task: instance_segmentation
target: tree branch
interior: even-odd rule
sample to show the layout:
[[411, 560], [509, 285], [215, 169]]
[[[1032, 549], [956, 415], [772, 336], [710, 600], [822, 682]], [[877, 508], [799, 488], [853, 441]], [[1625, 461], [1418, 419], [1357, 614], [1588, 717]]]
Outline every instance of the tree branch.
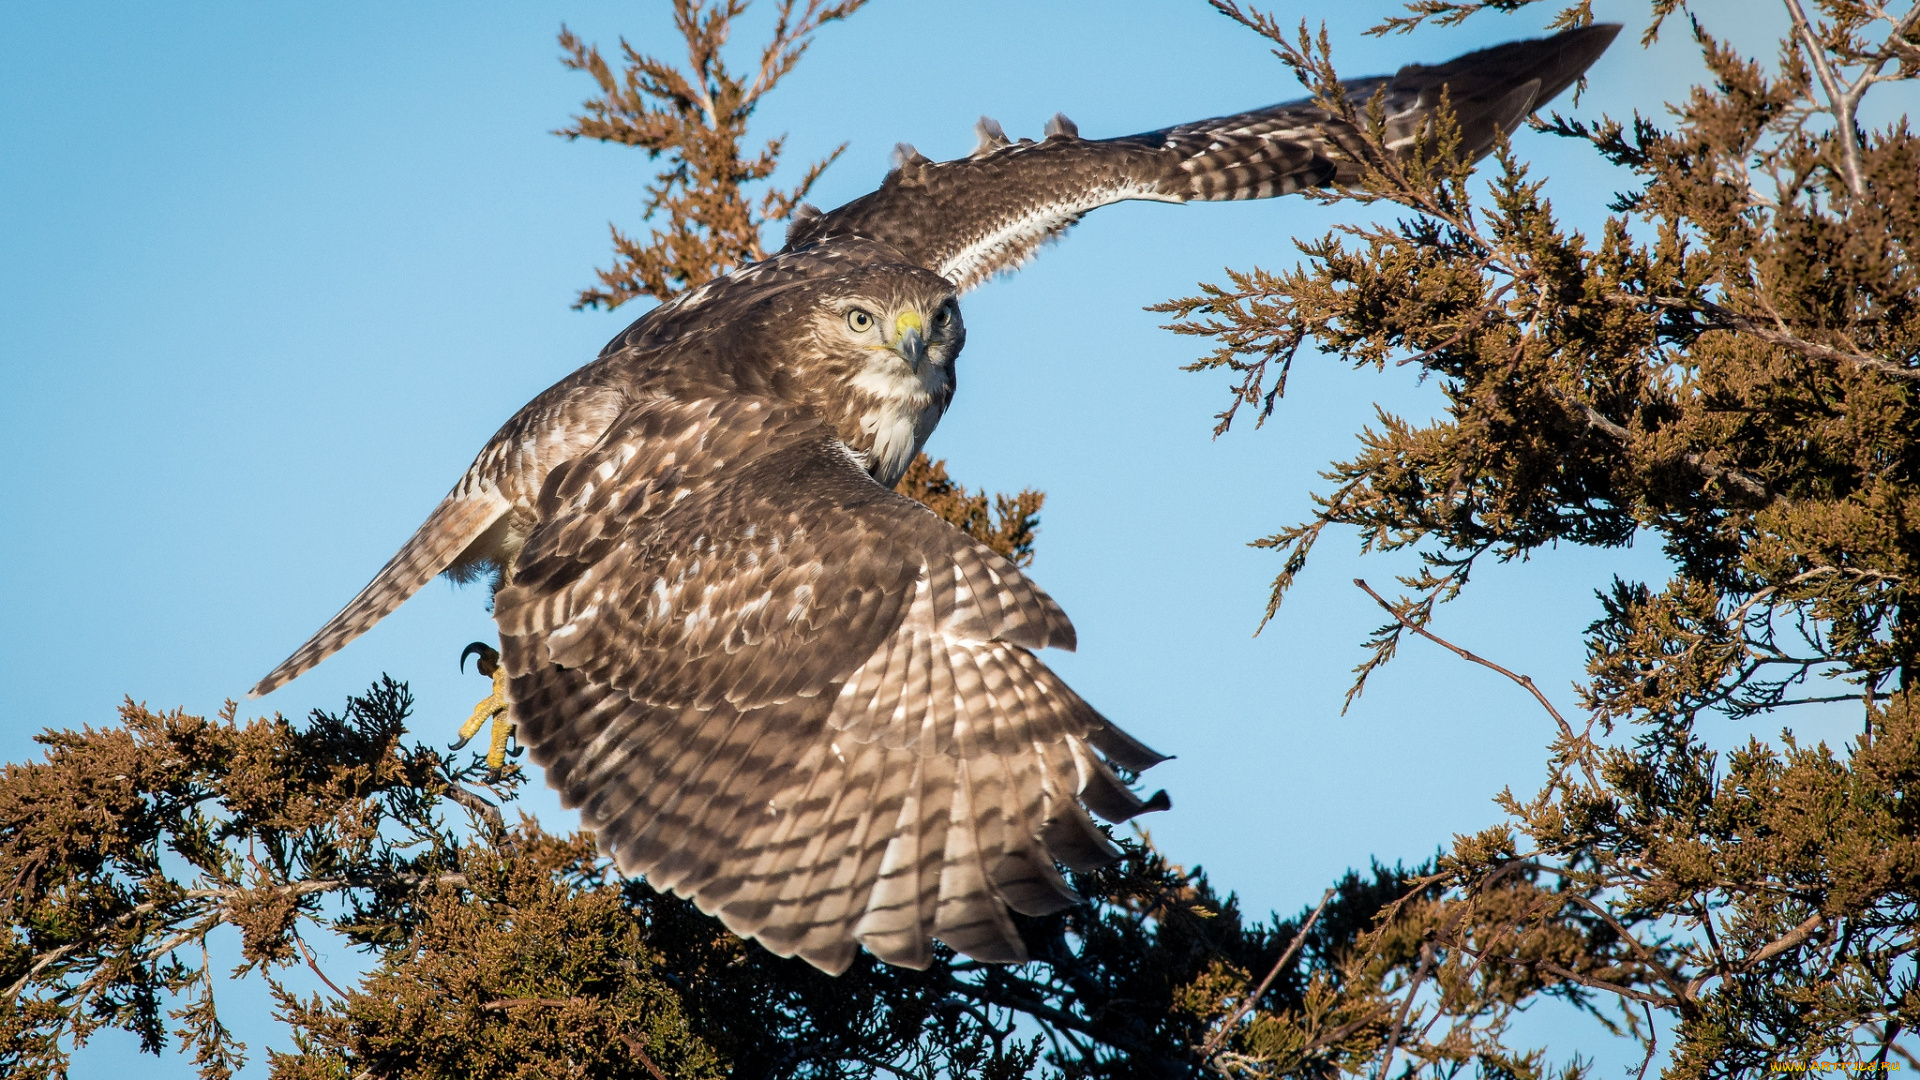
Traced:
[[1714, 323], [1704, 328], [1738, 331], [1775, 345], [1791, 349], [1811, 358], [1848, 363], [1860, 368], [1907, 381], [1920, 382], [1920, 369], [1909, 368], [1889, 360], [1860, 353], [1836, 349], [1803, 339], [1785, 330], [1768, 328], [1711, 301], [1701, 300], [1690, 301], [1671, 297], [1655, 297], [1652, 302], [1667, 308], [1700, 311], [1712, 316]]
[[1420, 951], [1420, 961], [1415, 975], [1393, 1023], [1375, 1080], [1385, 1080], [1391, 1065], [1405, 1021], [1432, 962], [1432, 948], [1430, 942], [1423, 942]]
[[[1761, 503], [1772, 503], [1777, 497], [1759, 481], [1742, 471], [1710, 463], [1696, 453], [1688, 451], [1682, 455], [1682, 460], [1701, 475], [1738, 489]], [[1583, 411], [1589, 427], [1600, 431], [1624, 447], [1631, 445], [1632, 435], [1628, 429], [1607, 417], [1589, 404], [1575, 400], [1571, 396], [1559, 391], [1550, 391], [1563, 401]]]
[[[1353, 582], [1370, 596], [1385, 610], [1406, 628], [1467, 660], [1499, 673], [1528, 691], [1557, 723], [1563, 736], [1571, 746], [1585, 741], [1576, 735], [1570, 725], [1528, 676], [1510, 670], [1439, 637], [1411, 620], [1396, 609], [1362, 579], [1356, 577]], [[1589, 779], [1597, 785], [1597, 781], [1588, 769]]]
[[1337, 891], [1329, 888], [1317, 907], [1257, 987], [1247, 995], [1232, 1015], [1211, 1034], [1202, 1047], [1202, 1065], [1210, 1060], [1230, 1031], [1267, 991], [1275, 979], [1299, 950]]
[[1792, 21], [1796, 35], [1828, 99], [1828, 110], [1834, 116], [1837, 135], [1841, 142], [1843, 174], [1849, 188], [1856, 198], [1865, 197], [1865, 182], [1861, 164], [1855, 116], [1856, 99], [1843, 89], [1827, 51], [1818, 39], [1799, 0], [1783, 0]]

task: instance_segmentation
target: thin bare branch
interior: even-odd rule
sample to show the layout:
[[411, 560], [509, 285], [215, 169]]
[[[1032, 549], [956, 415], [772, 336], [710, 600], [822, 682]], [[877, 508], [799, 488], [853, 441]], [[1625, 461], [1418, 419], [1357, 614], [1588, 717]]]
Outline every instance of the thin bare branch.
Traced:
[[1799, 0], [1783, 0], [1793, 24], [1795, 35], [1827, 98], [1828, 109], [1835, 121], [1835, 133], [1841, 144], [1843, 175], [1850, 190], [1856, 198], [1865, 197], [1866, 185], [1861, 162], [1855, 108], [1857, 102], [1842, 86], [1830, 53], [1820, 41]]
[[1528, 676], [1517, 673], [1441, 638], [1408, 618], [1378, 593], [1363, 579], [1355, 578], [1353, 583], [1364, 591], [1406, 628], [1471, 662], [1483, 666], [1504, 676], [1530, 693], [1555, 721], [1567, 741], [1571, 744], [1580, 741], [1570, 725]]
[[1202, 1048], [1201, 1058], [1203, 1065], [1211, 1059], [1228, 1034], [1245, 1014], [1251, 1010], [1297, 953], [1337, 891], [1329, 888], [1309, 918], [1296, 934], [1264, 978], [1243, 1000], [1236, 1009], [1208, 1038]]
[[1377, 1080], [1385, 1080], [1391, 1066], [1405, 1022], [1412, 1008], [1414, 1001], [1432, 963], [1432, 946], [1430, 942], [1423, 942], [1420, 949], [1420, 961], [1393, 1023], [1385, 1046], [1380, 1064], [1375, 1075]]

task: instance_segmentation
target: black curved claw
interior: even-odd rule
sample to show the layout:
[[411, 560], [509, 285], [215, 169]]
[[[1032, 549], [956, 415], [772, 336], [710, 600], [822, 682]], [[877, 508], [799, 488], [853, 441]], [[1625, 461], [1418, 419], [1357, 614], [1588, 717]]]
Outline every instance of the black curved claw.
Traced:
[[462, 672], [468, 658], [477, 655], [479, 658], [476, 664], [477, 671], [484, 676], [491, 677], [497, 669], [499, 657], [498, 651], [485, 643], [476, 641], [468, 645], [460, 655], [460, 668]]
[[460, 750], [471, 741], [473, 736], [466, 736], [458, 739], [450, 744], [449, 748], [454, 751]]

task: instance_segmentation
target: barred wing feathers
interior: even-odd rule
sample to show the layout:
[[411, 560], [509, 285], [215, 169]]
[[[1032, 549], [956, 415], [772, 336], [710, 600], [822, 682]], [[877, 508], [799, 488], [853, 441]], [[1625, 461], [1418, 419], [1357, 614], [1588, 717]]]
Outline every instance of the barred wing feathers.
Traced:
[[509, 526], [524, 493], [552, 462], [570, 459], [593, 445], [618, 413], [619, 393], [592, 385], [577, 373], [531, 400], [494, 434], [457, 483], [393, 557], [350, 602], [306, 642], [248, 691], [256, 699], [287, 683], [343, 648], [401, 605], [429, 581], [482, 550], [497, 546], [488, 542]]
[[1111, 769], [1140, 770], [1162, 759], [1107, 722], [1033, 656], [1032, 649], [1073, 646], [1072, 626], [1057, 606], [1013, 566], [909, 500], [873, 483], [812, 414], [752, 399], [636, 405], [592, 452], [558, 471], [541, 494], [541, 520], [495, 604], [517, 730], [567, 805], [576, 806], [624, 871], [690, 898], [738, 933], [838, 973], [863, 945], [887, 962], [924, 968], [935, 938], [981, 961], [1021, 961], [1026, 951], [1007, 911], [1046, 914], [1077, 901], [1054, 862], [1091, 870], [1116, 854], [1083, 806], [1114, 822], [1166, 803], [1140, 801]]
[[259, 698], [299, 676], [357, 638], [398, 607], [434, 577], [449, 567], [470, 545], [510, 511], [510, 503], [490, 487], [464, 490], [464, 478], [372, 580], [315, 634], [250, 690], [248, 697]]
[[[1083, 140], [1069, 121], [1057, 115], [1041, 141], [1009, 142], [997, 124], [982, 118], [979, 148], [967, 158], [935, 164], [903, 145], [899, 162], [879, 190], [828, 213], [796, 217], [786, 244], [789, 250], [846, 236], [891, 243], [913, 261], [950, 279], [963, 291], [1019, 266], [1094, 208], [1129, 199], [1175, 202], [1268, 198], [1357, 177], [1360, 143], [1351, 127], [1309, 100], [1112, 139]], [[1435, 66], [1410, 65], [1393, 76], [1348, 81], [1344, 89], [1358, 105], [1383, 92], [1389, 148], [1410, 147], [1428, 128], [1444, 91], [1461, 126], [1465, 152], [1476, 159], [1491, 150], [1498, 130], [1513, 131], [1528, 115], [1571, 85], [1605, 50], [1621, 28], [1615, 23], [1567, 30], [1552, 37], [1506, 43]]]

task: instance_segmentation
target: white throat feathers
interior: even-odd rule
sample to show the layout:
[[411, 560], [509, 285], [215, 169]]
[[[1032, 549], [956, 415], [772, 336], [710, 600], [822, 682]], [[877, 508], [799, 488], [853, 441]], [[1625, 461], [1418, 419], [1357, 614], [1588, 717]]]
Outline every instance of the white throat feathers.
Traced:
[[893, 351], [875, 349], [866, 366], [853, 377], [851, 386], [870, 397], [867, 411], [858, 418], [861, 431], [872, 438], [866, 454], [868, 468], [878, 482], [887, 487], [895, 486], [938, 422], [954, 388], [951, 364], [934, 362], [931, 358], [920, 365], [917, 373]]

